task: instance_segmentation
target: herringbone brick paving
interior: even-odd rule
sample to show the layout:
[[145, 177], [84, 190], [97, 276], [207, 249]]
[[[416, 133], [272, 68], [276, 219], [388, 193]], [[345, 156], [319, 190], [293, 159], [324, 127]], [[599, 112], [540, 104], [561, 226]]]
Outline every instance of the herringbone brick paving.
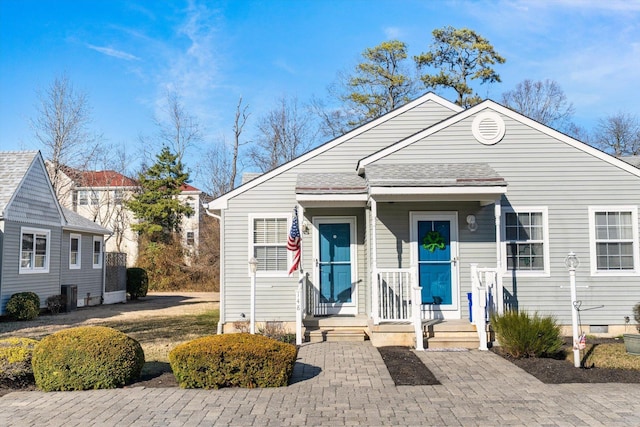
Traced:
[[416, 352], [442, 384], [435, 386], [395, 386], [377, 350], [369, 343], [330, 342], [302, 345], [291, 385], [284, 388], [258, 389], [189, 390], [134, 387], [125, 389], [46, 393], [40, 392], [14, 392], [0, 398], [0, 426], [199, 426], [222, 425], [247, 426], [311, 426], [315, 425], [348, 426], [404, 425], [409, 426], [640, 426], [640, 384], [580, 384], [550, 385], [544, 384], [507, 361], [489, 352]]

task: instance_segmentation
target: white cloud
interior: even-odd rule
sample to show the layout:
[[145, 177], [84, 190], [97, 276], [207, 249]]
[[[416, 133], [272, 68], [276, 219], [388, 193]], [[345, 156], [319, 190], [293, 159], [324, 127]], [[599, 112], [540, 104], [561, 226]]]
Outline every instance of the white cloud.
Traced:
[[387, 27], [383, 29], [385, 35], [387, 39], [399, 39], [403, 37], [405, 32], [401, 29], [397, 27]]
[[135, 60], [141, 59], [136, 56], [123, 51], [118, 50], [108, 47], [104, 47], [87, 44], [88, 48], [109, 56], [130, 61]]

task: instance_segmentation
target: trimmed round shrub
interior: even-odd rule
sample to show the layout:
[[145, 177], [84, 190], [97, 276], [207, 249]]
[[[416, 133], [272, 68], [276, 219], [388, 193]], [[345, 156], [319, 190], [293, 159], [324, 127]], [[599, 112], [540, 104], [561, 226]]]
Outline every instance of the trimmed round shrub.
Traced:
[[169, 354], [170, 366], [181, 388], [193, 388], [216, 389], [224, 387], [242, 387], [246, 388], [286, 386], [291, 376], [297, 355], [296, 346], [259, 335], [239, 333], [203, 337], [177, 346]]
[[44, 391], [58, 391], [114, 388], [126, 385], [139, 377], [145, 360], [143, 350], [138, 342], [123, 333], [111, 328], [98, 326], [87, 326], [66, 329], [45, 337], [35, 349], [32, 362], [36, 386]]
[[34, 384], [34, 379], [32, 367], [32, 356], [34, 349], [39, 341], [28, 338], [8, 338], [0, 340], [0, 385], [13, 388], [19, 388]]
[[127, 282], [126, 287], [131, 299], [136, 299], [140, 297], [144, 297], [147, 295], [148, 287], [148, 276], [146, 270], [142, 268], [132, 267], [127, 269]]
[[506, 311], [503, 315], [495, 315], [490, 319], [501, 347], [506, 353], [515, 358], [552, 356], [558, 353], [563, 345], [563, 340], [560, 334], [560, 329], [554, 318], [534, 313], [532, 317], [526, 311]]
[[40, 299], [38, 295], [32, 292], [22, 292], [11, 295], [6, 305], [5, 310], [9, 317], [15, 320], [32, 320], [38, 317], [40, 312]]

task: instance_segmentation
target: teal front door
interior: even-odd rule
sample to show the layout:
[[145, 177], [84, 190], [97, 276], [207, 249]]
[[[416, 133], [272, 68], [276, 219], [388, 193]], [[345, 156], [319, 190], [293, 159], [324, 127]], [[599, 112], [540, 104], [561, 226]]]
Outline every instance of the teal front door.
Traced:
[[422, 289], [422, 304], [428, 306], [428, 310], [432, 312], [450, 312], [443, 318], [456, 318], [459, 298], [457, 284], [457, 232], [455, 216], [444, 214], [424, 214], [415, 216], [413, 224], [415, 232], [415, 249], [417, 269], [417, 274], [419, 285]]
[[319, 288], [319, 298], [320, 312], [327, 314], [348, 314], [354, 312], [355, 306], [353, 287], [353, 264], [352, 253], [354, 246], [352, 232], [353, 223], [347, 220], [343, 222], [339, 219], [318, 220], [317, 225], [318, 246], [317, 273]]

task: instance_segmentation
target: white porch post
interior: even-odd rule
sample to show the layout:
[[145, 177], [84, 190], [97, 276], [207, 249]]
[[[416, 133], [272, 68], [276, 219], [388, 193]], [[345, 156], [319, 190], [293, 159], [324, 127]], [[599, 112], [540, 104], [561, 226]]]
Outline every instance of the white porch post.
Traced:
[[496, 307], [497, 314], [502, 315], [504, 312], [504, 296], [502, 274], [502, 252], [501, 229], [501, 196], [495, 200], [495, 222], [496, 244], [496, 286], [494, 292], [498, 293], [494, 298], [498, 307]]
[[370, 200], [371, 206], [370, 236], [371, 240], [371, 275], [372, 297], [373, 300], [371, 305], [372, 309], [372, 316], [373, 322], [376, 326], [380, 323], [380, 315], [379, 317], [380, 309], [380, 301], [378, 277], [377, 258], [377, 234], [376, 230], [377, 216], [377, 201], [372, 197]]
[[487, 288], [486, 283], [482, 283], [478, 274], [478, 268], [476, 263], [469, 264], [472, 281], [472, 321], [476, 328], [479, 339], [479, 350], [488, 351], [486, 329], [486, 316], [487, 294]]
[[296, 291], [296, 344], [301, 346], [303, 339], [302, 331], [303, 321], [303, 307], [304, 303], [303, 299], [304, 285], [304, 276], [301, 272], [299, 276], [298, 285]]
[[[422, 288], [419, 286], [412, 286], [413, 293], [412, 298], [413, 321], [414, 325], [414, 329], [416, 337], [416, 350], [420, 351], [424, 350], [424, 338], [422, 326], [421, 309], [421, 294]], [[413, 284], [417, 282], [412, 279]]]
[[[298, 282], [296, 292], [296, 344], [301, 346], [303, 339], [302, 329], [303, 327], [303, 315], [305, 303], [304, 301], [305, 279], [305, 275], [302, 267], [303, 265], [303, 252], [304, 248], [303, 241], [303, 237], [304, 233], [301, 233], [300, 240], [301, 238], [300, 247], [300, 265], [298, 269]], [[301, 228], [304, 221], [304, 208], [298, 203], [298, 213], [299, 229]]]

